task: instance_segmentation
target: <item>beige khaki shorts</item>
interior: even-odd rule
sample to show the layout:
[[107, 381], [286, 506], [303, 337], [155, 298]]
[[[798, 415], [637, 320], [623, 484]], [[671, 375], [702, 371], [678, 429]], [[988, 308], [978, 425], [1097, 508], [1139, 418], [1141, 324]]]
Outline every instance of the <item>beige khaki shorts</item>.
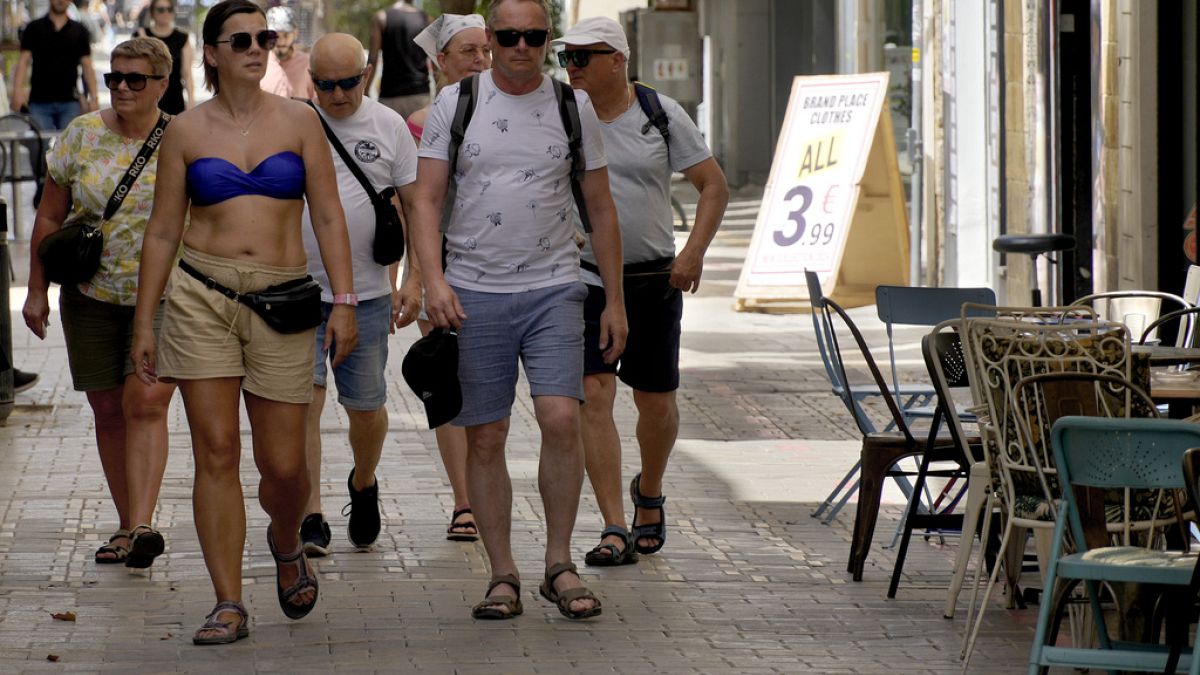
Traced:
[[[192, 380], [231, 377], [242, 377], [242, 389], [263, 399], [291, 403], [309, 403], [312, 396], [312, 373], [315, 354], [314, 329], [288, 335], [274, 331], [250, 308], [208, 288], [200, 281], [176, 267], [171, 275], [157, 351], [157, 373], [166, 380]], [[238, 292], [253, 292], [307, 275], [306, 267], [277, 267], [217, 257], [184, 246], [182, 258], [198, 270], [223, 285]]]

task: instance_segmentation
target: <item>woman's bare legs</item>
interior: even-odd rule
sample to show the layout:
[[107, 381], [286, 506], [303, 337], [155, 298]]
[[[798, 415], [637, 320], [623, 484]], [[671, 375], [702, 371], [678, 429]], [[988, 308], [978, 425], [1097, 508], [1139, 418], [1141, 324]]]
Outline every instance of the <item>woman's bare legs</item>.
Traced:
[[[119, 529], [128, 530], [133, 524], [130, 515], [126, 455], [126, 424], [122, 409], [122, 388], [118, 387], [107, 390], [86, 392], [86, 396], [92, 409], [95, 421], [95, 434], [102, 467], [119, 520]], [[121, 537], [110, 542], [115, 546], [128, 547], [130, 543], [127, 537]], [[115, 558], [115, 554], [101, 554], [101, 557]]]
[[169, 442], [167, 420], [168, 409], [176, 387], [162, 382], [147, 386], [131, 374], [126, 379], [122, 394], [122, 407], [124, 415], [126, 456], [126, 480], [129, 498], [129, 522], [131, 527], [141, 524], [151, 524], [167, 462]]

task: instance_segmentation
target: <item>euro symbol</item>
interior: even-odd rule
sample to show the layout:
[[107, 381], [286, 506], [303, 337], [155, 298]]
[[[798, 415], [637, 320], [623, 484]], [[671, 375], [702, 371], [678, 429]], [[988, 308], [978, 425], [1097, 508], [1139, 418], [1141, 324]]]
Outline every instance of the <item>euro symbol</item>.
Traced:
[[836, 192], [839, 187], [838, 185], [832, 185], [827, 191], [822, 206], [825, 213], [834, 213], [830, 207], [830, 203], [838, 198], [837, 197]]

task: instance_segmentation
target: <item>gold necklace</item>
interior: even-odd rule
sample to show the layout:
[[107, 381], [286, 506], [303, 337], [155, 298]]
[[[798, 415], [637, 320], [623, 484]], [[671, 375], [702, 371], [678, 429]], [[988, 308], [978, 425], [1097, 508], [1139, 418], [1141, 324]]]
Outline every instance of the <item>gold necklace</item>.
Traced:
[[242, 126], [234, 115], [232, 109], [222, 105], [222, 109], [226, 112], [234, 123], [240, 130], [243, 137], [247, 137], [249, 135], [249, 131], [256, 119], [264, 104], [262, 102], [251, 116], [249, 122], [244, 126]]
[[614, 116], [608, 119], [601, 118], [601, 122], [609, 123], [620, 117], [632, 106], [633, 94], [631, 86], [627, 85], [626, 90], [627, 95], [625, 106]]

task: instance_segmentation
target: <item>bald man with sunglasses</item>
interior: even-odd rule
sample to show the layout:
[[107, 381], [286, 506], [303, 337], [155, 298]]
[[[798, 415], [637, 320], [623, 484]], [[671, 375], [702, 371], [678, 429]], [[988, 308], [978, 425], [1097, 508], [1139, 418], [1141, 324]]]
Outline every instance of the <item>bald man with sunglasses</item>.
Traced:
[[[381, 527], [376, 472], [388, 428], [386, 367], [389, 334], [417, 319], [421, 299], [419, 274], [410, 273], [401, 289], [396, 290], [399, 262], [383, 267], [373, 257], [376, 214], [371, 198], [346, 161], [353, 161], [378, 195], [392, 194], [405, 209], [413, 202], [417, 164], [416, 147], [403, 118], [390, 108], [364, 96], [371, 67], [365, 61], [363, 46], [353, 35], [331, 32], [318, 40], [311, 54], [311, 76], [318, 112], [346, 153], [332, 147], [339, 194], [347, 222], [357, 296], [358, 345], [341, 364], [331, 368], [332, 378], [349, 421], [349, 439], [355, 464], [347, 480], [349, 503], [347, 530], [349, 543], [359, 549], [367, 549], [377, 540]], [[326, 397], [331, 350], [324, 349], [324, 324], [317, 328], [312, 400], [307, 417], [306, 451], [311, 489], [301, 535], [307, 555], [322, 556], [331, 553], [331, 530], [323, 514], [320, 490], [321, 446], [320, 420]], [[310, 274], [322, 284], [323, 314], [328, 317], [334, 298], [306, 208], [303, 233]]]

